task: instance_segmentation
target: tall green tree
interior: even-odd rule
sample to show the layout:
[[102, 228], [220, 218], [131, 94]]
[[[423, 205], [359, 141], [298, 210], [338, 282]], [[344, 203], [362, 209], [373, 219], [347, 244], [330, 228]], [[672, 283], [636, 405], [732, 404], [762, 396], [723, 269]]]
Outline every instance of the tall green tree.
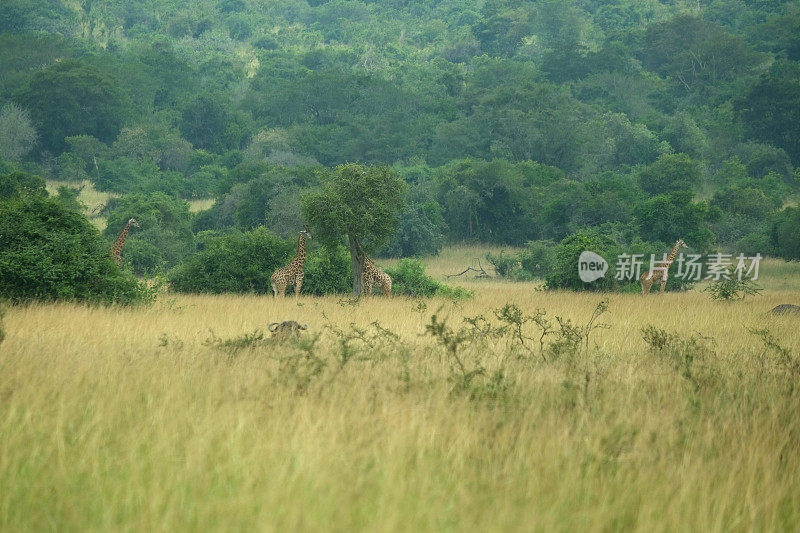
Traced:
[[405, 182], [388, 166], [365, 166], [357, 164], [346, 164], [338, 167], [324, 177], [322, 187], [303, 196], [301, 201], [303, 218], [311, 225], [313, 234], [325, 244], [333, 246], [339, 243], [343, 236], [347, 236], [354, 276], [353, 291], [356, 296], [363, 293], [363, 261], [366, 249], [371, 250], [385, 246], [394, 232], [404, 207]]
[[52, 65], [36, 73], [27, 84], [15, 93], [14, 100], [29, 110], [37, 132], [39, 132], [41, 148], [58, 154], [67, 147], [65, 137], [86, 134], [108, 143], [116, 138], [130, 111], [130, 99], [116, 79], [96, 68], [77, 60], [67, 60]]
[[800, 163], [800, 64], [787, 61], [779, 61], [753, 85], [745, 96], [736, 102], [737, 114], [744, 123], [746, 132], [751, 137], [784, 149], [788, 153], [794, 164]]

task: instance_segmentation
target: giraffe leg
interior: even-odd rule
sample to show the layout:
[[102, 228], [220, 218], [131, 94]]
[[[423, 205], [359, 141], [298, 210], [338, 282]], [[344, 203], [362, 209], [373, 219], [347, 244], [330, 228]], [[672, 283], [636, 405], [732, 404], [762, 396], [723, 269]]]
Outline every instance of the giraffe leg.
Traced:
[[384, 295], [388, 298], [391, 298], [392, 283], [390, 278], [388, 276], [383, 280], [382, 285], [382, 291]]
[[365, 278], [363, 281], [363, 296], [367, 298], [372, 296], [372, 280], [369, 280]]
[[646, 274], [642, 276], [640, 280], [642, 291], [643, 296], [646, 296], [649, 292], [651, 284], [650, 280], [648, 279]]
[[296, 277], [295, 282], [295, 296], [299, 298], [304, 277], [304, 276], [305, 275], [301, 274]]
[[666, 280], [662, 280], [660, 284], [660, 292], [662, 295], [665, 291], [666, 284], [667, 282]]

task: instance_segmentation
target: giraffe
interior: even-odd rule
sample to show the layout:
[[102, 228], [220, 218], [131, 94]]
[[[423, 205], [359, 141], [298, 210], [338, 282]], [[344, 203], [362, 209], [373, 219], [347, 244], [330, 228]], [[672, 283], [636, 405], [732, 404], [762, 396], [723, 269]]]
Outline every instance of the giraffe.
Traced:
[[650, 271], [642, 274], [640, 278], [641, 287], [644, 295], [648, 294], [653, 284], [658, 281], [660, 284], [660, 293], [664, 293], [666, 284], [668, 279], [668, 271], [678, 252], [681, 247], [688, 248], [686, 244], [682, 239], [678, 239], [672, 249], [666, 260], [658, 263], [652, 267]]
[[118, 237], [111, 246], [111, 254], [114, 261], [118, 266], [121, 266], [122, 262], [121, 254], [131, 227], [141, 228], [139, 224], [134, 218], [130, 218], [126, 224]]
[[368, 297], [372, 295], [373, 284], [377, 282], [380, 286], [384, 295], [391, 299], [392, 281], [390, 276], [377, 267], [364, 253], [363, 258], [363, 292], [364, 296]]
[[294, 285], [296, 297], [299, 297], [304, 277], [303, 267], [306, 258], [305, 243], [306, 237], [313, 238], [308, 230], [304, 229], [299, 233], [297, 252], [290, 262], [285, 266], [275, 271], [271, 277], [271, 283], [274, 295], [284, 297], [287, 286]]

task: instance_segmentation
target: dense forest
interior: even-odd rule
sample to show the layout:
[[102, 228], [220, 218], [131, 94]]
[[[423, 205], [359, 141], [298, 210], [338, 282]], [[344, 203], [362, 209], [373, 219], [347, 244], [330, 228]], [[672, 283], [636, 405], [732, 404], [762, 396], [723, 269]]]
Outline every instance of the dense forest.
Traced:
[[[371, 251], [388, 257], [436, 253], [445, 243], [467, 241], [528, 247], [541, 253], [577, 232], [593, 232], [620, 245], [662, 250], [680, 236], [698, 251], [720, 250], [800, 259], [800, 210], [795, 206], [800, 177], [800, 3], [763, 0], [632, 1], [496, 0], [285, 0], [3, 0], [0, 11], [0, 175], [25, 174], [61, 182], [89, 181], [98, 189], [115, 195], [105, 208], [107, 241], [113, 239], [129, 216], [141, 219], [143, 230], [132, 235], [126, 253], [139, 275], [173, 268], [220, 236], [265, 229], [287, 239], [303, 227], [300, 198], [343, 163], [388, 166], [407, 183], [404, 205], [391, 240], [371, 243]], [[186, 199], [214, 198], [211, 209], [191, 214]], [[62, 188], [60, 198], [74, 202], [74, 193]]]

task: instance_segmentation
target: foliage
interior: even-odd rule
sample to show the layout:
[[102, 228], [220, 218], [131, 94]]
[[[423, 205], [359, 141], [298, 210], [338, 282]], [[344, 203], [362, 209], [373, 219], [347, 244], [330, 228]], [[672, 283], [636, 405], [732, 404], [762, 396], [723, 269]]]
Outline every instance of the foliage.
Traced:
[[392, 293], [420, 297], [441, 296], [454, 299], [463, 299], [471, 297], [471, 292], [460, 287], [449, 286], [433, 279], [426, 274], [424, 265], [417, 259], [404, 258], [400, 260], [396, 267], [384, 269], [392, 279]]
[[699, 185], [701, 178], [700, 166], [686, 154], [665, 154], [659, 157], [657, 161], [645, 168], [637, 175], [642, 189], [651, 195], [666, 194], [678, 191], [690, 191]]
[[537, 241], [529, 241], [526, 246], [519, 254], [519, 261], [524, 273], [533, 278], [538, 279], [546, 279], [551, 273], [554, 267], [556, 256], [556, 243], [548, 240], [541, 240]]
[[501, 277], [506, 278], [513, 277], [518, 271], [520, 267], [520, 261], [516, 254], [506, 254], [503, 250], [498, 254], [487, 253], [486, 256], [487, 261], [493, 266], [496, 274]]
[[352, 267], [348, 251], [341, 244], [334, 247], [321, 247], [308, 252], [304, 268], [304, 279], [302, 289], [303, 293], [318, 295], [347, 293], [352, 289]]
[[[300, 196], [322, 198], [316, 171], [330, 182], [346, 168], [378, 169], [387, 164], [403, 177], [366, 210], [383, 209], [378, 227], [367, 217], [352, 232], [368, 251], [401, 258], [436, 253], [447, 242], [473, 241], [516, 246], [545, 238], [557, 242], [583, 228], [611, 224], [636, 230], [625, 238], [669, 242], [679, 234], [701, 249], [762, 241], [770, 232], [772, 212], [791, 202], [800, 185], [797, 175], [800, 74], [797, 7], [783, 3], [716, 0], [695, 6], [680, 2], [623, 3], [502, 0], [475, 2], [324, 1], [256, 3], [238, 0], [149, 1], [143, 4], [106, 0], [76, 2], [6, 0], [0, 8], [0, 174], [20, 169], [54, 181], [92, 181], [99, 190], [121, 194], [162, 192], [184, 198], [217, 198], [214, 208], [198, 216], [194, 230], [252, 229], [263, 224], [282, 238], [294, 235], [303, 222]], [[345, 234], [340, 221], [361, 219], [360, 213], [319, 209], [337, 204], [329, 194], [315, 206], [315, 230], [332, 246]], [[404, 180], [412, 187], [404, 208], [391, 197]], [[154, 247], [133, 241], [131, 248], [156, 263]]]
[[697, 391], [714, 377], [708, 363], [715, 355], [714, 350], [710, 344], [709, 339], [698, 334], [688, 335], [668, 332], [649, 324], [641, 330], [643, 339], [649, 346], [652, 353], [673, 368], [676, 373], [687, 381]]
[[717, 191], [710, 202], [710, 205], [718, 207], [727, 213], [749, 217], [759, 220], [763, 220], [774, 208], [770, 199], [766, 196], [762, 190], [752, 187], [741, 187], [735, 186], [723, 190]]
[[338, 166], [333, 172], [324, 175], [322, 186], [319, 190], [309, 192], [301, 198], [303, 218], [309, 222], [315, 235], [324, 243], [334, 244], [339, 242], [343, 234], [357, 239], [368, 246], [376, 247], [387, 242], [397, 224], [403, 205], [403, 195], [406, 185], [393, 170], [387, 167], [370, 167], [354, 164]]
[[270, 278], [274, 271], [288, 262], [294, 249], [294, 243], [280, 239], [265, 228], [261, 227], [248, 232], [231, 234], [207, 238], [201, 251], [188, 257], [169, 274], [168, 279], [173, 289], [178, 292], [201, 293], [222, 293], [226, 292], [266, 294], [272, 292]]
[[0, 130], [0, 157], [12, 161], [19, 161], [34, 148], [38, 135], [32, 123], [28, 112], [11, 101], [0, 108], [0, 122], [3, 126]]
[[391, 257], [407, 257], [438, 254], [445, 242], [445, 234], [446, 229], [439, 204], [432, 200], [426, 202], [409, 204], [400, 216], [398, 226], [385, 249], [381, 253], [381, 255]]
[[769, 236], [772, 249], [776, 255], [785, 259], [794, 260], [800, 260], [800, 234], [797, 229], [800, 228], [800, 208], [794, 207], [788, 207], [777, 213], [771, 218], [769, 230]]
[[347, 235], [353, 271], [353, 293], [359, 297], [363, 291], [363, 269], [364, 247], [377, 249], [386, 245], [398, 222], [398, 218], [404, 207], [404, 195], [407, 184], [389, 167], [367, 167], [355, 164], [343, 165], [324, 175], [321, 188], [307, 193], [301, 197], [301, 208], [303, 217], [313, 227], [313, 233], [325, 244], [329, 246], [340, 243], [343, 236]]
[[149, 275], [172, 268], [194, 250], [195, 242], [191, 227], [192, 221], [188, 203], [160, 192], [147, 194], [143, 193], [129, 195], [113, 200], [107, 207], [109, 212], [106, 228], [102, 234], [110, 242], [116, 239], [122, 229], [130, 218], [135, 218], [140, 225], [140, 229], [132, 230], [126, 241], [123, 257], [138, 275]]
[[800, 65], [794, 62], [777, 61], [741, 99], [737, 100], [737, 111], [746, 127], [749, 137], [784, 149], [795, 164], [800, 163], [800, 104]]
[[443, 210], [443, 214], [451, 239], [489, 241], [501, 243], [520, 244], [526, 240], [537, 236], [530, 220], [535, 217], [539, 203], [535, 192], [537, 187], [546, 187], [563, 177], [563, 173], [556, 168], [529, 162], [513, 163], [504, 159], [486, 161], [466, 159], [451, 162], [439, 170], [435, 186], [437, 199]]
[[713, 242], [714, 236], [708, 227], [708, 222], [712, 221], [719, 216], [719, 211], [704, 202], [693, 202], [691, 193], [687, 191], [679, 191], [655, 196], [634, 207], [634, 215], [638, 223], [640, 234], [644, 236], [649, 240], [658, 240], [664, 242], [675, 242], [678, 238], [682, 238], [694, 248], [701, 251], [707, 250]]
[[15, 92], [14, 99], [27, 109], [40, 136], [41, 148], [58, 154], [66, 148], [65, 137], [84, 134], [93, 136], [104, 142], [110, 142], [117, 136], [130, 110], [130, 101], [118, 80], [95, 67], [77, 60], [65, 60], [43, 69], [32, 76], [26, 85]]
[[712, 299], [728, 301], [733, 300], [742, 300], [749, 295], [754, 296], [758, 295], [763, 288], [756, 283], [748, 276], [742, 276], [741, 279], [733, 272], [729, 269], [727, 273], [719, 279], [713, 282], [703, 290], [711, 294]]
[[78, 212], [65, 207], [61, 201], [41, 195], [27, 195], [0, 201], [0, 247], [4, 251], [0, 260], [0, 296], [18, 302], [33, 300], [67, 300], [109, 304], [131, 304], [151, 301], [155, 294], [130, 273], [121, 270], [113, 263], [106, 244], [89, 221]]
[[183, 110], [179, 126], [183, 136], [196, 147], [213, 151], [221, 151], [238, 148], [245, 133], [245, 126], [237, 115], [231, 113], [225, 105], [223, 95], [202, 94], [190, 101]]
[[0, 200], [8, 199], [19, 196], [46, 196], [45, 182], [41, 177], [20, 172], [13, 172], [9, 174], [0, 175]]
[[[585, 229], [568, 236], [557, 247], [554, 266], [552, 272], [546, 278], [547, 289], [568, 289], [582, 291], [610, 290], [617, 287], [617, 282], [610, 273], [616, 261], [618, 247], [616, 242], [608, 236], [600, 233], [593, 229]], [[590, 283], [584, 283], [579, 276], [579, 257], [583, 251], [591, 251], [601, 256], [609, 264], [609, 269], [604, 277]]]

